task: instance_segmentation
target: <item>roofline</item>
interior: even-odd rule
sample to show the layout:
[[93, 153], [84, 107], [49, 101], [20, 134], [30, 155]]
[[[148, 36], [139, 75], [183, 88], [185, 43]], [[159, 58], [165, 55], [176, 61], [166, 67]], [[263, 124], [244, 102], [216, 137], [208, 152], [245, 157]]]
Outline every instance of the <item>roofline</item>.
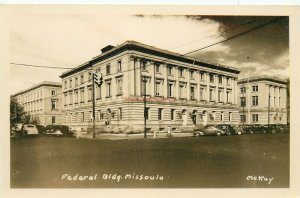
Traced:
[[268, 81], [269, 81], [282, 84], [287, 84], [287, 81], [283, 79], [281, 79], [277, 77], [268, 76], [264, 75], [265, 76], [260, 76], [247, 78], [243, 78], [238, 80], [237, 84], [240, 84], [250, 82]]
[[28, 92], [32, 90], [36, 89], [43, 86], [59, 87], [62, 87], [62, 83], [60, 82], [44, 81], [39, 83], [35, 85], [34, 85], [31, 87], [24, 90], [22, 90], [12, 95], [11, 96], [11, 97], [15, 97], [26, 92]]
[[211, 69], [215, 69], [229, 72], [237, 74], [241, 73], [240, 72], [240, 70], [234, 67], [231, 67], [215, 63], [202, 61], [198, 59], [187, 57], [181, 54], [176, 53], [150, 46], [138, 42], [132, 41], [127, 41], [122, 44], [116, 47], [111, 50], [100, 55], [95, 57], [91, 60], [70, 70], [65, 72], [60, 75], [60, 78], [63, 78], [91, 67], [95, 64], [99, 62], [114, 56], [121, 53], [125, 51], [135, 51], [139, 52], [146, 53], [168, 59], [175, 60], [182, 62], [196, 65], [206, 67]]

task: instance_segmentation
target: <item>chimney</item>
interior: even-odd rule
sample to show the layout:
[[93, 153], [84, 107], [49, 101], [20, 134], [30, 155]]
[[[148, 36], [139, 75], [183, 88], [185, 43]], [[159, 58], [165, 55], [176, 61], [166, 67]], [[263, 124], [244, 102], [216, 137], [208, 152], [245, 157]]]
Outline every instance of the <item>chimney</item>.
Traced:
[[108, 51], [109, 51], [115, 47], [111, 45], [108, 45], [100, 50], [102, 51], [100, 52], [104, 53]]

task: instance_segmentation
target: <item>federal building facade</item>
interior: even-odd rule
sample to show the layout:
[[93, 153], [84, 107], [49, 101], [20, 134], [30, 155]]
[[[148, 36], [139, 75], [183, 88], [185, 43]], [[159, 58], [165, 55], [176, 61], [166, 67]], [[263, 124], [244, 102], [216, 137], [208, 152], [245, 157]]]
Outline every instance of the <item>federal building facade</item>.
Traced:
[[169, 126], [174, 131], [179, 131], [199, 125], [227, 123], [234, 124], [239, 124], [239, 114], [237, 97], [238, 93], [237, 77], [240, 71], [235, 68], [203, 61], [133, 41], [127, 41], [117, 46], [108, 46], [102, 49], [102, 53], [91, 60], [62, 74], [63, 92], [63, 108], [65, 115], [65, 121], [67, 125], [74, 127], [88, 128], [92, 126], [92, 73], [95, 72], [102, 75], [104, 83], [95, 86], [96, 108], [96, 127], [108, 125], [115, 127], [130, 126], [135, 130], [142, 130], [144, 126], [144, 114], [146, 118], [146, 126], [147, 130], [165, 131]]
[[240, 115], [240, 123], [251, 124], [287, 124], [287, 81], [283, 80], [276, 77], [264, 76], [258, 76], [256, 77], [244, 78], [238, 80], [239, 94], [239, 101], [240, 107], [239, 111]]
[[34, 121], [37, 123], [45, 126], [51, 124], [61, 124], [63, 123], [62, 102], [61, 91], [62, 93], [62, 83], [57, 82], [44, 81], [25, 90], [19, 92], [11, 96], [16, 99], [19, 104], [23, 106], [27, 116], [29, 115], [30, 121]]

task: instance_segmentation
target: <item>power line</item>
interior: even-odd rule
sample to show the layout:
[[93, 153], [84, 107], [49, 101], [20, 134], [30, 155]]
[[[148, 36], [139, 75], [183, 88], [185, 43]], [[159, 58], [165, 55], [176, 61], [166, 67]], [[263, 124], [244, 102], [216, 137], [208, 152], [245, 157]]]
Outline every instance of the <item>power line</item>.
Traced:
[[209, 45], [193, 51], [189, 52], [185, 54], [182, 55], [186, 55], [205, 49], [219, 44], [233, 39], [249, 33], [256, 30], [266, 27], [266, 26], [276, 22], [284, 18], [285, 17], [279, 17], [275, 19], [263, 24], [246, 31], [242, 32], [231, 37], [227, 38], [215, 43]]
[[62, 67], [48, 66], [34, 65], [29, 64], [15, 63], [10, 63], [10, 64], [19, 66], [34, 67], [43, 68], [58, 69], [72, 69], [74, 68]]

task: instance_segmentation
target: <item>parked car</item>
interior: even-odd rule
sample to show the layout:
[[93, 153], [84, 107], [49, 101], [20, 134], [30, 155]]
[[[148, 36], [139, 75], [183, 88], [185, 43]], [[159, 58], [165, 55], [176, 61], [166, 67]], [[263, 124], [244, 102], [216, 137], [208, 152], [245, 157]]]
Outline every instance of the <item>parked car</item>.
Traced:
[[22, 135], [22, 131], [23, 123], [17, 123], [11, 127], [11, 135], [15, 134], [16, 135]]
[[38, 129], [38, 133], [41, 134], [45, 134], [46, 130], [46, 128], [42, 125], [36, 125], [37, 129]]
[[22, 132], [23, 136], [32, 135], [38, 135], [39, 133], [38, 134], [38, 130], [36, 126], [37, 125], [31, 124], [24, 124], [22, 128]]
[[241, 125], [239, 125], [237, 130], [241, 132], [239, 133], [246, 134], [251, 134], [252, 133], [253, 134], [252, 130], [251, 132], [252, 126], [253, 125], [243, 124]]
[[241, 134], [241, 132], [237, 131], [232, 125], [228, 124], [223, 124], [219, 125], [216, 125], [216, 127], [220, 129], [225, 131], [227, 135], [234, 135]]
[[227, 133], [222, 129], [215, 127], [217, 126], [212, 125], [208, 125], [203, 127], [198, 127], [194, 129], [194, 136], [198, 137], [204, 135], [214, 135], [221, 136], [219, 135], [224, 135]]
[[47, 124], [46, 129], [45, 135], [49, 135], [60, 136], [70, 137], [73, 136], [73, 132], [70, 131], [68, 126], [64, 125], [48, 125]]

